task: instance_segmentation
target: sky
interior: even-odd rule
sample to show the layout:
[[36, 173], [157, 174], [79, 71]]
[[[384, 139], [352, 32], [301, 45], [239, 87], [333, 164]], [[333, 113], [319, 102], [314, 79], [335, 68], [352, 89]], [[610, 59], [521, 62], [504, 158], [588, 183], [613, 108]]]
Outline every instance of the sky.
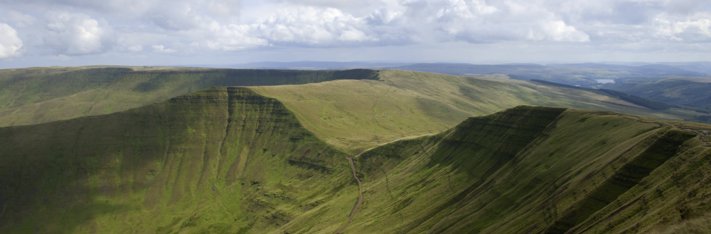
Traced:
[[103, 65], [224, 65], [270, 61], [322, 61], [515, 63], [641, 62], [711, 61], [711, 1], [704, 0], [340, 0], [103, 0], [0, 0], [0, 67]]

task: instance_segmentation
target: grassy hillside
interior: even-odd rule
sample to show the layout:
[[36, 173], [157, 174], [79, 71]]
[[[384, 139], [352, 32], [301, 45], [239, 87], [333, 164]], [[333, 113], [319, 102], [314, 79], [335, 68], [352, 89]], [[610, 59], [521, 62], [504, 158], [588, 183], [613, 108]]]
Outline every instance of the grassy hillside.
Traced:
[[508, 79], [504, 76], [463, 77], [406, 71], [380, 71], [380, 80], [342, 80], [303, 85], [295, 85], [260, 87], [252, 87], [257, 93], [278, 99], [294, 112], [305, 127], [330, 144], [350, 152], [355, 152], [397, 139], [409, 136], [438, 133], [454, 126], [468, 117], [486, 115], [520, 105], [530, 105], [560, 107], [594, 110], [604, 110], [663, 118], [692, 118], [693, 113], [687, 113], [674, 110], [657, 111], [597, 92], [531, 82]]
[[316, 71], [209, 69], [187, 68], [147, 67], [80, 67], [78, 68], [40, 68], [0, 70], [0, 126], [26, 125], [74, 118], [84, 116], [106, 114], [125, 110], [163, 101], [173, 97], [213, 87], [287, 84], [299, 84], [340, 79], [377, 79], [377, 72], [372, 70]]
[[[686, 126], [655, 122], [609, 113], [583, 112], [563, 109], [518, 107], [507, 111], [484, 117], [470, 118], [453, 129], [437, 135], [392, 143], [369, 151], [357, 157], [358, 174], [363, 182], [363, 204], [351, 224], [343, 230], [350, 233], [561, 233], [566, 231], [598, 233], [698, 232], [708, 231], [709, 204], [711, 191], [706, 185], [711, 175], [707, 161], [711, 154], [708, 137], [709, 125], [691, 130]], [[311, 220], [327, 220], [339, 211], [328, 209], [320, 213], [308, 213], [278, 230], [299, 233], [320, 223]], [[334, 204], [355, 199], [351, 195], [333, 198]]]
[[453, 128], [438, 134], [389, 143], [358, 155], [348, 155], [332, 148], [303, 128], [295, 116], [276, 99], [264, 97], [246, 88], [219, 88], [174, 98], [169, 101], [113, 114], [87, 117], [36, 125], [0, 128], [0, 233], [196, 233], [395, 233], [449, 232], [454, 233], [489, 232], [523, 233], [566, 230], [599, 232], [618, 231], [636, 232], [704, 229], [711, 191], [704, 185], [711, 176], [711, 166], [706, 162], [711, 153], [708, 146], [710, 126], [684, 122], [657, 122], [605, 112], [590, 112], [551, 108], [519, 107], [491, 115], [467, 119]]
[[[352, 192], [350, 170], [344, 154], [334, 150], [304, 130], [290, 112], [275, 100], [262, 97], [242, 88], [221, 88], [178, 97], [165, 102], [114, 114], [81, 118], [38, 125], [0, 128], [0, 233], [147, 233], [206, 232], [231, 233], [274, 229], [315, 208], [335, 194]], [[343, 221], [351, 206], [349, 202], [342, 205], [343, 213], [337, 217]]]
[[566, 107], [595, 110], [605, 110], [666, 118], [698, 119], [697, 113], [674, 109], [654, 110], [603, 93], [509, 79], [504, 76], [482, 76], [471, 78], [415, 72], [359, 70], [327, 71], [251, 70], [150, 67], [81, 67], [77, 68], [41, 68], [0, 70], [0, 126], [27, 125], [117, 112], [157, 102], [188, 93], [213, 87], [315, 83], [307, 85], [290, 85], [275, 87], [261, 87], [254, 90], [264, 95], [276, 98], [286, 104], [306, 127], [328, 143], [348, 152], [357, 152], [379, 144], [414, 135], [433, 134], [450, 128], [470, 116], [479, 116], [489, 114], [519, 105], [532, 105]]

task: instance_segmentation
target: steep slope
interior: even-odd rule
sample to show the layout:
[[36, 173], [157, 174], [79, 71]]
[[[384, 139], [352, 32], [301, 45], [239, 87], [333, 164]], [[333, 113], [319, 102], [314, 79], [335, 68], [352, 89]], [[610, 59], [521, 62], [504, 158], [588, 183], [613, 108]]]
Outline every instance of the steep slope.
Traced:
[[[639, 232], [674, 230], [704, 230], [700, 222], [708, 219], [711, 189], [705, 187], [711, 175], [708, 162], [711, 152], [708, 141], [709, 126], [699, 125], [691, 127], [680, 123], [655, 122], [604, 112], [585, 112], [552, 108], [518, 107], [501, 113], [468, 119], [453, 129], [437, 135], [396, 142], [370, 150], [356, 158], [359, 176], [363, 183], [363, 204], [351, 223], [343, 231], [353, 233], [536, 233], [589, 232], [596, 233]], [[284, 226], [279, 230], [298, 233], [319, 224], [308, 220], [327, 220], [339, 211], [325, 209], [320, 213], [308, 213]], [[354, 195], [344, 195], [331, 200], [336, 204], [355, 199]]]
[[519, 233], [692, 231], [707, 230], [711, 189], [706, 186], [711, 178], [709, 126], [695, 123], [653, 121], [611, 113], [524, 106], [486, 116], [469, 118], [450, 130], [434, 135], [392, 142], [357, 155], [348, 155], [333, 149], [303, 128], [294, 115], [275, 99], [264, 97], [246, 88], [220, 88], [175, 98], [165, 102], [114, 114], [86, 117], [37, 125], [0, 128], [0, 233], [146, 233], [206, 232], [215, 233], [442, 233]]
[[86, 116], [112, 113], [163, 101], [173, 97], [214, 87], [291, 84], [300, 84], [340, 79], [377, 79], [377, 72], [373, 70], [315, 71], [226, 69], [176, 68], [162, 67], [80, 67], [78, 68], [40, 68], [0, 70], [0, 126], [10, 126], [34, 124]]
[[[305, 131], [290, 112], [276, 100], [260, 96], [245, 88], [220, 88], [177, 97], [165, 102], [114, 114], [81, 118], [38, 125], [0, 128], [0, 233], [63, 233], [230, 232], [245, 232], [260, 233], [283, 225], [301, 214], [316, 209], [331, 196], [355, 191], [345, 155], [331, 148]], [[341, 223], [352, 205], [350, 201], [342, 205]], [[340, 223], [333, 223], [335, 229]]]
[[304, 126], [328, 143], [347, 151], [355, 153], [380, 144], [408, 136], [437, 133], [453, 127], [468, 117], [486, 115], [521, 105], [527, 105], [561, 107], [591, 110], [603, 110], [662, 118], [695, 118], [681, 113], [660, 111], [637, 105], [609, 95], [598, 92], [510, 79], [504, 76], [492, 76], [462, 77], [418, 72], [398, 71], [380, 71], [380, 80], [342, 80], [303, 85], [293, 85], [262, 87], [250, 87], [260, 94], [278, 99], [294, 112]]

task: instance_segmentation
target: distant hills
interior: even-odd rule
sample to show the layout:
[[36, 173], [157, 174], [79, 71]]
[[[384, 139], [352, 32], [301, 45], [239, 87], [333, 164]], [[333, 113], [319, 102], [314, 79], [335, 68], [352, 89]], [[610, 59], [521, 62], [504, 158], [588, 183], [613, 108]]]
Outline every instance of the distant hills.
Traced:
[[89, 115], [108, 114], [162, 101], [177, 96], [214, 87], [289, 84], [299, 84], [340, 79], [377, 79], [377, 72], [373, 70], [358, 69], [334, 71], [259, 70], [251, 69], [219, 69], [152, 67], [80, 67], [78, 68], [37, 68], [0, 70], [0, 126], [23, 125], [74, 118]]
[[598, 87], [607, 83], [630, 79], [645, 79], [652, 80], [673, 77], [703, 77], [709, 74], [697, 71], [688, 70], [676, 66], [663, 64], [625, 65], [593, 64], [556, 64], [548, 65], [526, 64], [486, 65], [462, 64], [413, 64], [404, 66], [398, 67], [400, 69], [461, 75], [492, 74], [506, 74], [516, 79], [529, 80], [536, 79], [583, 87]]
[[515, 79], [545, 81], [577, 87], [614, 90], [663, 104], [681, 106], [706, 111], [711, 110], [709, 106], [708, 85], [711, 81], [711, 63], [705, 62], [639, 64], [614, 64], [592, 63], [566, 64], [501, 64], [491, 65], [460, 63], [377, 63], [355, 62], [327, 62], [305, 61], [303, 62], [268, 62], [240, 65], [236, 67], [256, 66], [262, 68], [303, 69], [344, 69], [360, 67], [375, 69], [387, 69], [406, 70], [468, 76], [503, 74]]
[[366, 148], [407, 136], [436, 133], [450, 128], [471, 116], [487, 115], [520, 105], [529, 105], [574, 108], [592, 110], [602, 110], [672, 119], [695, 119], [704, 118], [705, 114], [686, 109], [664, 106], [660, 109], [660, 104], [595, 90], [510, 79], [505, 76], [477, 76], [463, 77], [419, 72], [386, 70], [379, 73], [379, 80], [365, 80], [333, 81], [303, 85], [273, 86], [254, 87], [253, 89], [263, 95], [278, 99], [294, 112], [304, 126], [328, 143], [349, 151]]
[[[43, 68], [12, 70], [0, 70], [0, 99], [4, 105], [0, 107], [0, 126], [28, 125], [80, 117], [113, 113], [164, 101], [169, 98], [215, 87], [242, 86], [260, 86], [254, 91], [278, 99], [290, 108], [304, 125], [327, 142], [347, 151], [368, 148], [374, 145], [413, 135], [430, 134], [445, 130], [470, 117], [490, 114], [520, 105], [535, 105], [611, 111], [672, 119], [703, 120], [707, 114], [681, 108], [657, 108], [648, 101], [627, 98], [623, 95], [584, 89], [574, 86], [561, 86], [556, 83], [545, 83], [516, 80], [504, 75], [457, 76], [418, 72], [361, 69], [339, 70], [271, 70], [147, 67], [87, 67], [83, 68]], [[313, 85], [288, 85], [309, 83]]]
[[669, 78], [671, 79], [649, 80], [638, 79], [634, 80], [627, 80], [604, 86], [607, 88], [612, 89], [646, 98], [647, 99], [676, 105], [689, 107], [705, 111], [711, 111], [711, 84], [711, 79], [693, 79]]
[[282, 69], [339, 69], [362, 68], [407, 70], [455, 75], [472, 75], [505, 74], [517, 79], [527, 80], [536, 79], [583, 87], [597, 87], [609, 80], [643, 79], [652, 80], [667, 78], [696, 78], [711, 77], [711, 62], [665, 63], [645, 63], [615, 64], [593, 63], [557, 64], [545, 64], [547, 65], [529, 63], [495, 64], [441, 63], [385, 63], [363, 62], [336, 62], [302, 61], [300, 62], [267, 62], [231, 65], [228, 67], [243, 68]]

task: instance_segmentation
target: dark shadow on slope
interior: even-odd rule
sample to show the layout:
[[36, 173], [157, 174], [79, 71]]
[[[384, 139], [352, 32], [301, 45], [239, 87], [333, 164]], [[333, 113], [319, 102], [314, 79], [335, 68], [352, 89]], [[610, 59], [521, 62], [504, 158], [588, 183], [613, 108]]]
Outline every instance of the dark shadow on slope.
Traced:
[[[291, 157], [314, 164], [319, 163], [318, 168], [333, 168], [336, 162], [343, 164], [343, 154], [332, 149], [303, 129], [293, 115], [276, 100], [259, 96], [244, 87], [205, 91], [172, 99], [166, 102], [118, 113], [29, 126], [0, 128], [0, 229], [9, 232], [44, 233], [72, 233], [79, 224], [84, 227], [96, 216], [141, 208], [158, 208], [191, 196], [191, 191], [216, 191], [211, 183], [200, 183], [202, 163], [217, 157], [219, 144], [224, 138], [226, 120], [235, 122], [233, 129], [228, 129], [230, 144], [243, 144], [253, 156], [271, 155], [286, 163]], [[130, 195], [150, 190], [142, 204], [131, 203], [131, 207], [114, 203]], [[321, 170], [299, 171], [304, 179], [323, 174]], [[226, 179], [228, 171], [219, 168], [208, 175]], [[231, 110], [225, 105], [234, 105], [235, 119], [228, 120], [224, 112]], [[225, 161], [225, 169], [242, 161]], [[230, 157], [240, 154], [234, 149], [229, 151]], [[260, 185], [259, 179], [251, 179], [249, 183]], [[268, 218], [268, 214], [260, 214]]]
[[422, 216], [423, 218], [410, 222], [403, 231], [415, 228], [448, 207], [452, 207], [461, 202], [481, 185], [485, 179], [514, 158], [550, 126], [554, 125], [557, 119], [566, 109], [560, 108], [518, 106], [508, 110], [487, 116], [470, 118], [445, 134], [432, 154], [429, 166], [433, 167], [437, 165], [452, 167], [469, 175], [473, 183], [443, 204], [432, 210], [432, 214]]
[[498, 168], [512, 159], [523, 149], [543, 132], [549, 125], [554, 124], [556, 120], [566, 109], [560, 108], [518, 106], [508, 110], [484, 117], [469, 118], [454, 128], [442, 141], [432, 156], [431, 166], [437, 164], [450, 165], [467, 173], [474, 178], [484, 178], [494, 172]]
[[684, 142], [694, 137], [695, 134], [688, 132], [676, 130], [669, 130], [641, 154], [618, 170], [615, 174], [596, 189], [586, 198], [576, 204], [546, 230], [546, 233], [565, 233], [578, 224], [584, 221], [590, 216], [614, 201], [621, 195], [636, 185], [654, 170], [672, 157], [676, 155], [679, 148]]

